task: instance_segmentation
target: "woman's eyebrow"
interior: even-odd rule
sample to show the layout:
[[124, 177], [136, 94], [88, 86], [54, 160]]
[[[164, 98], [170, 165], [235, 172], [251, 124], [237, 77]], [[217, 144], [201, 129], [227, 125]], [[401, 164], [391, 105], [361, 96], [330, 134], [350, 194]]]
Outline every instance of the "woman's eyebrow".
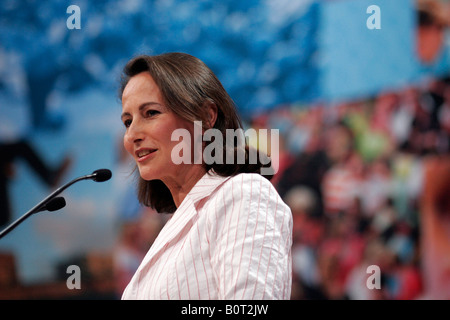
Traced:
[[[139, 109], [139, 113], [140, 112], [145, 108], [149, 106], [157, 105], [163, 107], [160, 103], [154, 102], [145, 102], [141, 104], [138, 109]], [[132, 115], [128, 112], [125, 112], [121, 114], [121, 118], [122, 120], [126, 117]]]

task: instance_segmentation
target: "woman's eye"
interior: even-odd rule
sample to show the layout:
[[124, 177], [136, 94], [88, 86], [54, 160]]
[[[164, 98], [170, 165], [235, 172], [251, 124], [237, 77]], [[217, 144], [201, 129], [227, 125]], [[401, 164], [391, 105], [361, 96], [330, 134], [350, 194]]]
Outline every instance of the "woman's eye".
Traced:
[[131, 120], [126, 120], [123, 122], [125, 127], [128, 128], [131, 124]]
[[146, 114], [149, 118], [150, 117], [154, 116], [160, 113], [159, 111], [155, 110], [148, 110], [147, 112], [146, 110]]

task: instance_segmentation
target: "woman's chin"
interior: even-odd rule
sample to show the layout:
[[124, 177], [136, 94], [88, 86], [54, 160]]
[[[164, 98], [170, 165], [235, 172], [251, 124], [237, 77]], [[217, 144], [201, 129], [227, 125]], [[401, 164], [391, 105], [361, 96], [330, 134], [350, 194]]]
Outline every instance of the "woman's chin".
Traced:
[[159, 179], [155, 172], [154, 173], [152, 169], [151, 171], [145, 170], [139, 170], [140, 176], [143, 180], [149, 181], [151, 180], [155, 180]]

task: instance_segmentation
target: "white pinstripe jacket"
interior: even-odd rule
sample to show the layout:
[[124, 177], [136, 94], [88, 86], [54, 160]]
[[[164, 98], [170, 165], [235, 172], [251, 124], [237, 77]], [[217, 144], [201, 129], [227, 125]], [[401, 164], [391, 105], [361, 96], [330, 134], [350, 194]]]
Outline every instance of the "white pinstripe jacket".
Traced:
[[161, 231], [125, 290], [121, 299], [207, 299], [211, 300], [224, 299], [290, 299], [292, 274], [291, 252], [292, 240], [292, 215], [288, 206], [284, 203], [271, 183], [259, 174], [242, 174], [226, 178], [215, 175], [205, 174], [196, 184]]

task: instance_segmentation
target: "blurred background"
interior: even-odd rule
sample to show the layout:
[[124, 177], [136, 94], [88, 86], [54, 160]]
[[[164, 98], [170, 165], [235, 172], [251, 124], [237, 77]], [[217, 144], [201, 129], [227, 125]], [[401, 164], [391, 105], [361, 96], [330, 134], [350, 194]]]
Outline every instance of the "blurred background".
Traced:
[[[117, 94], [121, 70], [129, 59], [139, 54], [156, 54], [172, 51], [186, 52], [201, 59], [214, 71], [236, 103], [247, 127], [280, 129], [280, 169], [272, 181], [294, 214], [293, 283], [292, 299], [450, 299], [450, 2], [446, 0], [297, 0], [221, 0], [173, 0], [25, 1], [3, 0], [0, 9], [0, 222], [2, 230], [62, 184], [100, 168], [112, 169], [113, 179], [100, 184], [89, 181], [79, 182], [63, 193], [68, 205], [58, 212], [44, 212], [34, 215], [0, 240], [0, 299], [117, 299], [168, 217], [139, 206], [135, 198], [133, 165], [122, 148], [121, 104]], [[66, 285], [69, 265], [78, 265], [81, 271], [81, 290], [69, 290]], [[378, 265], [381, 271], [381, 289], [369, 289], [366, 284], [369, 265]], [[71, 4], [80, 7], [80, 29], [69, 29], [66, 23], [75, 17], [65, 11]]]

